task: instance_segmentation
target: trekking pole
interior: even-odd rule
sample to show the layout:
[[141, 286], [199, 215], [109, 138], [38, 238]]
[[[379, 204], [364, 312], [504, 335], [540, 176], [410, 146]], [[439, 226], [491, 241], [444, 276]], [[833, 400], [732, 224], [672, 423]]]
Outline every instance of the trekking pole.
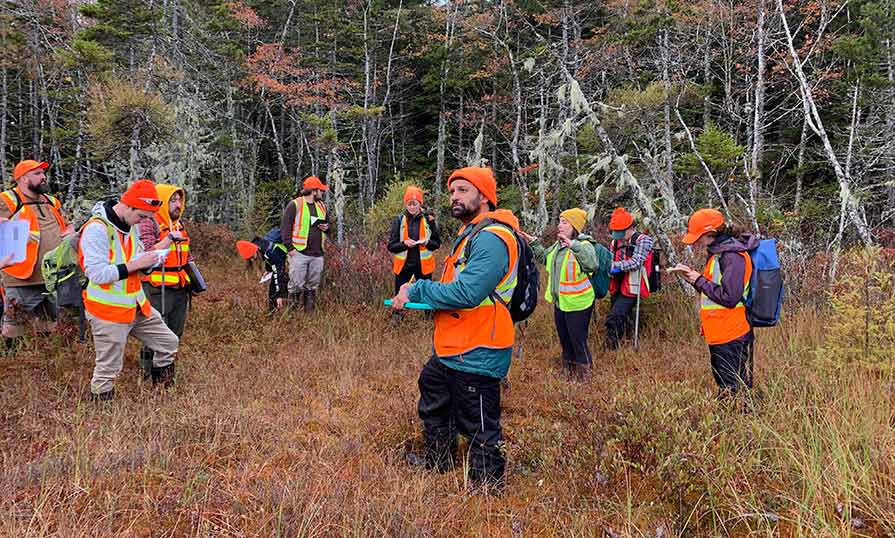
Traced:
[[639, 349], [639, 323], [640, 313], [641, 293], [641, 289], [640, 289], [643, 284], [642, 279], [642, 267], [638, 274], [639, 282], [637, 296], [635, 312], [635, 321], [634, 340], [634, 344], [635, 350]]
[[161, 270], [161, 278], [162, 282], [161, 289], [161, 308], [162, 310], [161, 315], [164, 323], [167, 325], [166, 317], [165, 312], [166, 312], [165, 305], [165, 290], [166, 286], [165, 277], [165, 263], [163, 263]]

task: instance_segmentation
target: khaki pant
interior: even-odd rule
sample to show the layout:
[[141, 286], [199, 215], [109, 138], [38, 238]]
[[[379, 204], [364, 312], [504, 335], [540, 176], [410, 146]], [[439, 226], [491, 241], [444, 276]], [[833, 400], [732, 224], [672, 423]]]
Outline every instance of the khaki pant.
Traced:
[[288, 287], [290, 293], [298, 293], [305, 290], [316, 290], [319, 288], [324, 268], [324, 256], [317, 257], [304, 255], [303, 253], [298, 252], [289, 257], [289, 278]]
[[165, 324], [158, 311], [153, 308], [149, 317], [138, 312], [134, 321], [129, 324], [111, 322], [97, 318], [89, 313], [85, 313], [91, 326], [96, 352], [96, 362], [90, 389], [96, 395], [112, 390], [114, 380], [122, 369], [126, 342], [129, 334], [134, 336], [150, 349], [154, 351], [153, 366], [159, 368], [172, 364], [179, 345], [179, 339]]

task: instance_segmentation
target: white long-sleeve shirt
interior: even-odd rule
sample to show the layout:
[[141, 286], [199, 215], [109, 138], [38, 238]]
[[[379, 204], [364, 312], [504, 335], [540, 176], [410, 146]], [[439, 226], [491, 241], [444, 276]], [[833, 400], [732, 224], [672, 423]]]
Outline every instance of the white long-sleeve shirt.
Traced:
[[[92, 283], [99, 285], [109, 284], [127, 278], [128, 274], [125, 264], [112, 264], [109, 259], [110, 243], [107, 228], [103, 222], [92, 221], [82, 229], [79, 246], [84, 258], [85, 274]], [[92, 210], [92, 214], [101, 217], [109, 222], [113, 222], [113, 226], [123, 234], [128, 234], [130, 229], [124, 230], [114, 224], [114, 219], [109, 219], [106, 204], [99, 201]], [[138, 257], [143, 251], [142, 244], [138, 239], [135, 246], [137, 250], [133, 258]]]

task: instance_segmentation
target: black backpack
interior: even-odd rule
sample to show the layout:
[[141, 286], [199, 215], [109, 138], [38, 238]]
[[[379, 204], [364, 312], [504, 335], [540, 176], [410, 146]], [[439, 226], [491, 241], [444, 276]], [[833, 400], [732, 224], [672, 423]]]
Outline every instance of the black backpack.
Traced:
[[517, 283], [508, 305], [493, 291], [489, 296], [492, 300], [500, 303], [507, 307], [514, 323], [519, 323], [530, 317], [538, 304], [540, 280], [539, 273], [533, 252], [528, 242], [520, 238], [511, 227], [497, 220], [486, 218], [477, 224], [469, 235], [464, 250], [463, 258], [468, 259], [473, 238], [483, 229], [494, 224], [501, 225], [512, 232], [518, 245], [518, 260]]

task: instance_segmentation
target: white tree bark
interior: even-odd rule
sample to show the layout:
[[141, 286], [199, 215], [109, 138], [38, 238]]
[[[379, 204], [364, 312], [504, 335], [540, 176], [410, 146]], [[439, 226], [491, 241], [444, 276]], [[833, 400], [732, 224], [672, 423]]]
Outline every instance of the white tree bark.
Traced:
[[446, 106], [446, 85], [450, 70], [449, 54], [453, 43], [456, 19], [460, 6], [460, 2], [453, 2], [447, 1], [447, 10], [445, 26], [446, 46], [445, 57], [442, 64], [442, 75], [439, 88], [440, 106], [437, 141], [436, 142], [436, 169], [434, 195], [437, 200], [440, 196], [445, 176], [445, 153], [447, 138], [446, 125], [447, 121]]
[[[752, 215], [756, 213], [757, 200], [762, 178], [761, 165], [764, 152], [765, 108], [766, 41], [766, 15], [767, 9], [766, 0], [759, 0], [756, 29], [757, 53], [757, 70], [754, 93], [753, 135], [750, 168], [748, 173], [749, 183], [749, 192]], [[753, 218], [753, 227], [757, 226]]]
[[811, 130], [821, 139], [826, 156], [833, 169], [838, 181], [842, 206], [846, 212], [848, 220], [854, 225], [860, 238], [865, 245], [873, 244], [873, 240], [865, 218], [862, 204], [852, 191], [852, 180], [843, 168], [829, 138], [819, 111], [814, 100], [812, 90], [802, 66], [802, 62], [795, 48], [792, 34], [790, 30], [782, 0], [776, 0], [789, 51], [793, 63], [792, 68], [800, 88], [804, 112]]

